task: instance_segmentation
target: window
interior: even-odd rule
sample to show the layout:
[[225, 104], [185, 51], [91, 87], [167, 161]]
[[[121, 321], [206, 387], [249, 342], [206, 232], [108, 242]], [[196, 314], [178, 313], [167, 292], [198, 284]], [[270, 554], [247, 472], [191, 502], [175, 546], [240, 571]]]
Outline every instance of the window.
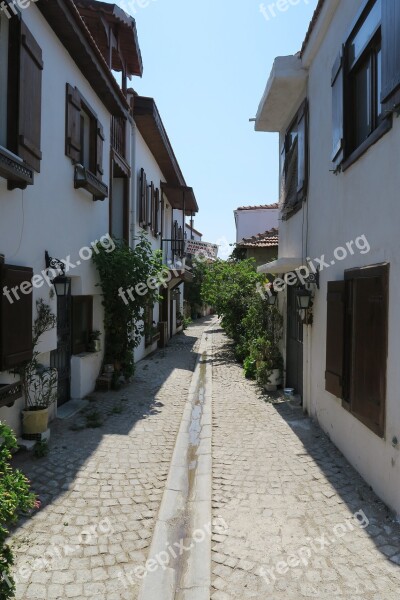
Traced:
[[346, 169], [384, 135], [392, 126], [392, 114], [400, 104], [400, 2], [396, 0], [370, 0], [365, 6], [350, 35], [345, 41], [332, 69], [332, 125], [333, 137], [332, 160], [336, 172]]
[[355, 33], [350, 37], [347, 50], [348, 54], [349, 124], [349, 152], [352, 152], [363, 143], [378, 126], [381, 120], [382, 108], [380, 99], [382, 66], [381, 37], [381, 0], [377, 0], [366, 17], [361, 23]]
[[0, 264], [0, 287], [3, 292], [0, 298], [0, 371], [9, 370], [31, 359], [33, 350], [32, 345], [32, 321], [33, 317], [32, 298], [32, 285], [33, 269], [24, 267]]
[[387, 345], [388, 329], [388, 300], [389, 266], [385, 264], [346, 271], [344, 281], [328, 282], [328, 289], [326, 372], [326, 390], [343, 400], [343, 405], [356, 417], [378, 435], [384, 437], [385, 417]]
[[9, 19], [4, 12], [0, 10], [0, 175], [8, 180], [8, 189], [20, 188], [24, 189], [29, 184], [33, 184], [33, 171], [40, 172], [41, 155], [41, 103], [43, 62], [41, 49], [25, 24], [17, 15]]
[[289, 216], [299, 208], [306, 197], [308, 176], [308, 104], [306, 100], [299, 110], [294, 120], [286, 133], [281, 154], [281, 201], [283, 205], [282, 212], [284, 218]]
[[160, 192], [159, 188], [155, 188], [153, 181], [148, 185], [145, 171], [142, 168], [140, 172], [139, 183], [138, 206], [138, 213], [139, 225], [145, 229], [149, 229], [154, 237], [158, 237], [161, 233], [161, 222], [160, 199]]
[[72, 354], [79, 354], [87, 351], [90, 335], [93, 329], [93, 296], [72, 296]]
[[103, 170], [103, 147], [105, 138], [103, 127], [96, 115], [87, 102], [82, 96], [77, 88], [67, 84], [66, 89], [66, 125], [65, 152], [75, 166], [75, 188], [85, 188], [93, 195], [93, 200], [104, 200], [108, 195], [108, 187], [102, 182]]

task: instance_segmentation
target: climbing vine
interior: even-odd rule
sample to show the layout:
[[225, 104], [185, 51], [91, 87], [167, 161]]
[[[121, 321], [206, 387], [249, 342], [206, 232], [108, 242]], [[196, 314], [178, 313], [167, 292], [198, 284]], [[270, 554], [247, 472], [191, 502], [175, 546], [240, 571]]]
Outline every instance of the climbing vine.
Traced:
[[104, 315], [106, 361], [114, 364], [127, 377], [133, 376], [134, 370], [133, 350], [139, 345], [144, 332], [143, 315], [149, 303], [153, 306], [159, 298], [158, 289], [163, 268], [161, 251], [154, 251], [146, 235], [141, 235], [137, 240], [136, 246], [132, 248], [122, 241], [114, 240], [115, 247], [112, 251], [98, 243], [93, 254], [93, 259], [99, 274], [103, 297]]

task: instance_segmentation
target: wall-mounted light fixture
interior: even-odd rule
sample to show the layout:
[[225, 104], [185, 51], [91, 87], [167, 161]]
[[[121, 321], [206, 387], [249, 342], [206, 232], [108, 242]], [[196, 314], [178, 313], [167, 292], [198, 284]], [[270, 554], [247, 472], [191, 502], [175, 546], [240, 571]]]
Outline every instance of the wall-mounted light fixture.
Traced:
[[45, 252], [45, 261], [47, 270], [51, 270], [56, 274], [51, 281], [55, 289], [57, 297], [66, 296], [70, 295], [71, 279], [65, 276], [65, 263], [60, 260], [56, 258], [50, 257], [47, 250]]

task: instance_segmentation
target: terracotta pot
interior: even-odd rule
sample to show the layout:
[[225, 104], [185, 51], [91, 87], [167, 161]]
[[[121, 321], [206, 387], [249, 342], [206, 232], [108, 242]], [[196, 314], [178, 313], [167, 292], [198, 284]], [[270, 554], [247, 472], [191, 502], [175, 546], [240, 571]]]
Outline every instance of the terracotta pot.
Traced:
[[33, 410], [22, 410], [22, 423], [23, 433], [31, 435], [43, 433], [47, 430], [48, 426], [49, 412], [47, 407], [43, 409]]

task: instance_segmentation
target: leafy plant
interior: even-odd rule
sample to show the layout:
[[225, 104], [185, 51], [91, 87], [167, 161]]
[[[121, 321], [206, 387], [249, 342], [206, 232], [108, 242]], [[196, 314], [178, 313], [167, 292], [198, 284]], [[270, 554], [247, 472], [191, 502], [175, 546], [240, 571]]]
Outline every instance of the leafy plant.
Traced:
[[10, 464], [12, 450], [17, 448], [17, 444], [16, 439], [11, 429], [0, 421], [0, 599], [7, 600], [14, 597], [15, 585], [11, 575], [11, 568], [14, 562], [12, 552], [9, 546], [5, 544], [8, 533], [8, 526], [14, 523], [20, 515], [29, 512], [31, 509], [40, 507], [40, 503], [34, 494], [30, 492], [28, 479], [18, 470], [13, 469]]
[[99, 412], [95, 411], [92, 412], [86, 415], [86, 427], [89, 428], [99, 428], [103, 425], [103, 421], [102, 420]]
[[38, 362], [39, 352], [37, 348], [38, 343], [41, 336], [55, 327], [57, 322], [56, 316], [52, 312], [50, 306], [43, 301], [43, 299], [39, 299], [36, 303], [37, 314], [33, 326], [33, 335], [32, 339], [33, 353], [31, 360], [23, 365], [19, 370], [25, 398], [25, 405], [27, 409], [42, 409], [50, 407], [57, 399], [57, 385], [58, 377], [57, 368], [46, 367]]
[[249, 356], [245, 358], [243, 365], [244, 373], [246, 378], [249, 379], [255, 379], [256, 377], [257, 370], [256, 369], [256, 361], [253, 357]]
[[34, 452], [34, 456], [37, 458], [42, 458], [48, 455], [49, 453], [49, 447], [47, 441], [42, 440], [44, 441], [39, 441], [35, 444], [33, 452]]
[[183, 328], [185, 331], [192, 322], [192, 320], [189, 316], [188, 318], [184, 318], [183, 321]]
[[[106, 362], [113, 362], [118, 365], [120, 369], [126, 377], [132, 376], [134, 372], [133, 350], [139, 345], [144, 332], [143, 317], [145, 309], [148, 303], [154, 304], [159, 298], [157, 287], [145, 285], [150, 281], [158, 280], [163, 269], [161, 252], [154, 252], [146, 235], [142, 234], [138, 239], [136, 245], [133, 249], [123, 241], [114, 240], [115, 249], [111, 252], [99, 243], [93, 254], [93, 259], [99, 274], [103, 297], [105, 336]], [[145, 293], [137, 293], [137, 285], [145, 289]], [[121, 298], [121, 291], [125, 293], [127, 302]]]

